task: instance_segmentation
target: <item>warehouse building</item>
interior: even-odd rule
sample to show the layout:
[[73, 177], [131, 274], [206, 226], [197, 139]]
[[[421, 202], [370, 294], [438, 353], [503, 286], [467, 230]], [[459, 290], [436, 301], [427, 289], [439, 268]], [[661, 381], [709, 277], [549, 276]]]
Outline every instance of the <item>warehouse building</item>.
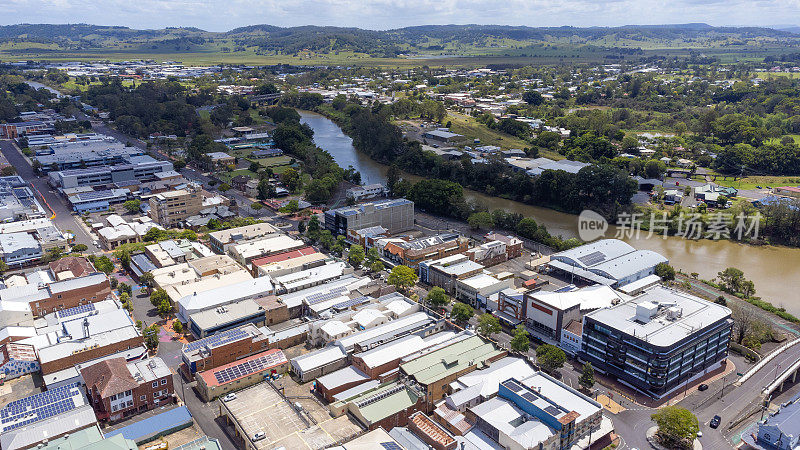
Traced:
[[691, 380], [719, 367], [727, 357], [732, 326], [731, 310], [721, 305], [681, 292], [657, 285], [629, 301], [623, 302], [608, 308], [599, 309], [586, 315], [583, 322], [581, 359], [591, 362], [595, 369], [629, 386], [655, 398], [664, 397]]
[[654, 274], [656, 265], [669, 262], [664, 256], [649, 250], [637, 250], [625, 242], [615, 239], [604, 239], [551, 255], [548, 267], [552, 270], [563, 275], [572, 281], [578, 279], [590, 283], [606, 285], [617, 288]]

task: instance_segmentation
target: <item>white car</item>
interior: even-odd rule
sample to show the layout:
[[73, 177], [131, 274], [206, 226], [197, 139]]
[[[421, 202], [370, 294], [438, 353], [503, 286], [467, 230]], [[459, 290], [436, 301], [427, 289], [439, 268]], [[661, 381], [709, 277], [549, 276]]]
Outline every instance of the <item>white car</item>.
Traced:
[[223, 397], [223, 401], [226, 402], [228, 402], [236, 399], [237, 397], [235, 393], [230, 393]]
[[254, 434], [252, 440], [254, 441], [258, 441], [264, 439], [266, 435], [265, 434], [263, 431], [259, 431]]

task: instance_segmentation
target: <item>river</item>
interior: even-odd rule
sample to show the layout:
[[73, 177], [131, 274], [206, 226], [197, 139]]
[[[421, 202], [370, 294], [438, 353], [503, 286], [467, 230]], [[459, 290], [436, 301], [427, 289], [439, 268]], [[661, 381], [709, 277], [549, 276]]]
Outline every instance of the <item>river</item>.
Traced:
[[[732, 265], [744, 271], [746, 277], [755, 283], [757, 294], [775, 305], [784, 307], [793, 314], [800, 316], [800, 249], [771, 246], [751, 246], [724, 240], [715, 241], [709, 240], [690, 241], [678, 237], [658, 238], [648, 238], [645, 233], [637, 238], [624, 239], [636, 248], [653, 250], [667, 257], [672, 265], [687, 273], [698, 272], [703, 279], [712, 279], [719, 272]], [[364, 183], [385, 183], [387, 166], [377, 163], [366, 155], [357, 151], [352, 145], [352, 141], [334, 122], [316, 113], [300, 111], [302, 123], [307, 123], [314, 131], [314, 143], [330, 153], [341, 167], [346, 168], [351, 165], [360, 172]], [[568, 238], [577, 236], [577, 216], [487, 195], [465, 189], [465, 197], [469, 200], [485, 205], [490, 209], [502, 209], [533, 218], [540, 224], [545, 225], [550, 233]], [[415, 181], [421, 177], [404, 174], [405, 178]], [[613, 238], [615, 231], [613, 227], [606, 235]]]
[[56, 94], [57, 99], [58, 98], [64, 97], [64, 94], [50, 87], [38, 82], [32, 81], [25, 81], [27, 84], [37, 90], [43, 88], [55, 94]]

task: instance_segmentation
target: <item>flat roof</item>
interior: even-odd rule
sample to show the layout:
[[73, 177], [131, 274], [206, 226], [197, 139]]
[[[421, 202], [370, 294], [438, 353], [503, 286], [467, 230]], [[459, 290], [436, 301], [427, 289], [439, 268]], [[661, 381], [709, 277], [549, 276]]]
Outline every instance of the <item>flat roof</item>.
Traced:
[[289, 362], [282, 350], [278, 349], [270, 349], [224, 365], [208, 370], [199, 373], [205, 384], [210, 387], [223, 385], [232, 383], [256, 373], [261, 373], [282, 365]]
[[334, 345], [312, 352], [297, 357], [291, 360], [291, 365], [302, 372], [306, 372], [346, 358], [347, 354], [339, 347]]
[[614, 302], [628, 300], [630, 297], [604, 285], [596, 285], [582, 288], [572, 291], [563, 292], [541, 291], [530, 293], [529, 296], [540, 302], [561, 310], [563, 311], [578, 305], [581, 311], [593, 310], [605, 307], [610, 307]]
[[226, 304], [226, 305], [190, 314], [189, 318], [194, 324], [202, 330], [206, 330], [211, 328], [228, 324], [253, 316], [264, 314], [264, 310], [253, 299], [248, 299], [237, 302]]
[[[599, 309], [586, 315], [596, 321], [621, 332], [660, 347], [668, 347], [697, 332], [719, 321], [731, 317], [731, 309], [689, 294], [657, 285], [630, 300], [608, 308]], [[657, 308], [653, 317], [646, 317], [644, 322], [636, 317], [640, 308]], [[672, 307], [677, 314], [669, 314]]]
[[422, 312], [417, 312], [406, 316], [386, 323], [345, 337], [336, 341], [337, 345], [344, 349], [350, 350], [356, 344], [371, 340], [379, 336], [396, 333], [408, 327], [413, 327], [420, 326], [427, 323], [433, 323], [434, 319], [426, 313]]

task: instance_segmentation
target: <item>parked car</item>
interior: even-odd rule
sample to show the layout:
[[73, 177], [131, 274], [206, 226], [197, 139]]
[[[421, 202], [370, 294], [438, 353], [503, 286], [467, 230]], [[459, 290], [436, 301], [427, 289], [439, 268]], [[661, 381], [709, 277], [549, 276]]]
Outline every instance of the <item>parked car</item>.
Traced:
[[700, 384], [698, 388], [699, 391], [703, 391], [707, 390], [709, 386], [706, 384]]
[[229, 393], [223, 397], [223, 401], [226, 402], [228, 402], [236, 399], [237, 397], [235, 393]]
[[263, 431], [259, 431], [254, 434], [252, 440], [254, 441], [258, 441], [264, 439], [266, 436], [264, 432]]
[[698, 431], [697, 433], [697, 437], [700, 438], [704, 435], [703, 434], [702, 431]]
[[710, 422], [710, 427], [715, 429], [719, 426], [721, 422], [721, 418], [719, 415], [715, 415]]

